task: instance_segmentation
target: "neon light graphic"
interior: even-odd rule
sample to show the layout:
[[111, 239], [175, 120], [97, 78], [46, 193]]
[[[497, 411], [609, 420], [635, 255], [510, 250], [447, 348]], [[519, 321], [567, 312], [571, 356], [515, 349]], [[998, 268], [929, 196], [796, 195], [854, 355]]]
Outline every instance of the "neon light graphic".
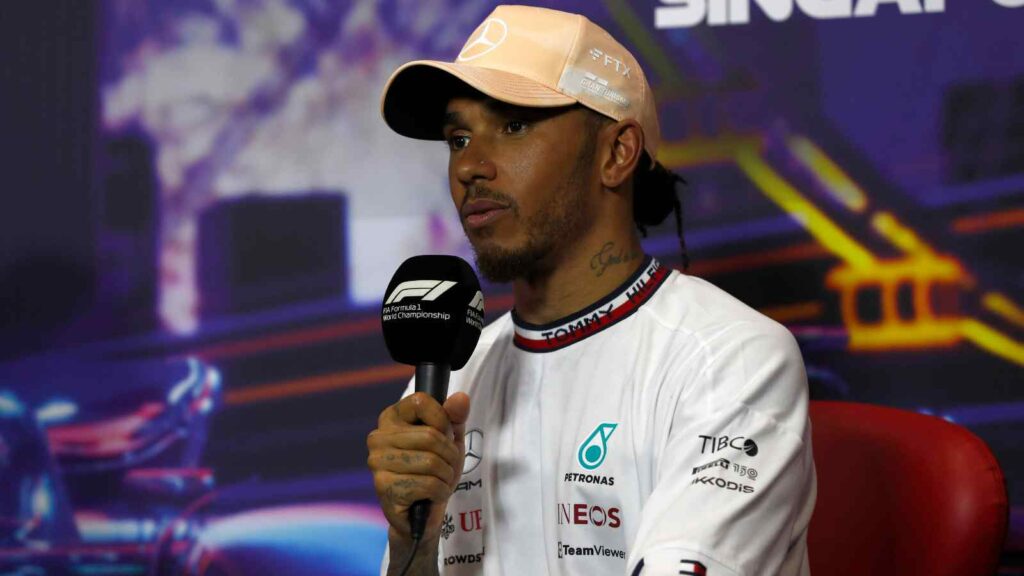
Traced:
[[[978, 319], [961, 316], [957, 310], [936, 310], [934, 296], [937, 292], [968, 295], [975, 285], [975, 280], [955, 257], [939, 254], [913, 230], [900, 222], [890, 211], [871, 212], [867, 219], [873, 232], [907, 256], [900, 258], [880, 258], [839, 225], [791, 184], [763, 157], [759, 137], [730, 135], [719, 139], [702, 138], [668, 144], [659, 159], [669, 167], [682, 170], [716, 164], [735, 163], [763, 194], [804, 226], [820, 245], [843, 261], [827, 275], [826, 286], [839, 293], [842, 321], [849, 334], [848, 347], [850, 351], [881, 351], [899, 349], [924, 349], [948, 347], [967, 341], [1004, 360], [1024, 366], [1024, 344]], [[807, 168], [814, 170], [822, 182], [830, 183], [845, 208], [862, 213], [869, 204], [866, 194], [840, 167], [806, 137], [797, 136], [789, 139], [791, 146], [795, 145]], [[877, 290], [881, 297], [881, 317], [877, 322], [862, 319], [857, 309], [857, 297], [866, 290]], [[1007, 299], [990, 296], [983, 300], [985, 305], [1016, 323], [1019, 311]], [[906, 315], [899, 312], [898, 291], [909, 289], [911, 309]]]

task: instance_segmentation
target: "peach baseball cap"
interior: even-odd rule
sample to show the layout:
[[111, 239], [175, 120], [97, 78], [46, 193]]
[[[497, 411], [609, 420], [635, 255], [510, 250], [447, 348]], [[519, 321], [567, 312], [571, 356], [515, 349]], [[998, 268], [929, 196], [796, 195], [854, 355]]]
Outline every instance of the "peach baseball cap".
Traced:
[[382, 115], [387, 124], [399, 134], [420, 139], [441, 140], [445, 107], [452, 94], [464, 83], [499, 101], [526, 107], [557, 107], [578, 103], [615, 120], [636, 119], [644, 132], [646, 152], [655, 160], [660, 137], [656, 107], [651, 89], [637, 60], [607, 32], [583, 16], [539, 7], [504, 5], [498, 7], [475, 30], [453, 62], [422, 60], [407, 63], [396, 70], [386, 84], [381, 101]]

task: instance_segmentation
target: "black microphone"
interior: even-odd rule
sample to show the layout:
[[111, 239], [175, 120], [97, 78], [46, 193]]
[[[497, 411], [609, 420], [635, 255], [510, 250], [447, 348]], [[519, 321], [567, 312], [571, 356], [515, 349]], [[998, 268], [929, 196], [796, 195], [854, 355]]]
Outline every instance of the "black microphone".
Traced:
[[[415, 391], [425, 392], [442, 404], [446, 400], [450, 371], [461, 369], [472, 355], [483, 327], [484, 303], [478, 279], [468, 263], [456, 256], [424, 255], [408, 258], [396, 271], [386, 291], [381, 312], [382, 325], [385, 342], [391, 356], [397, 362], [416, 366]], [[429, 512], [429, 500], [419, 500], [409, 510], [411, 535], [417, 541], [422, 537]]]

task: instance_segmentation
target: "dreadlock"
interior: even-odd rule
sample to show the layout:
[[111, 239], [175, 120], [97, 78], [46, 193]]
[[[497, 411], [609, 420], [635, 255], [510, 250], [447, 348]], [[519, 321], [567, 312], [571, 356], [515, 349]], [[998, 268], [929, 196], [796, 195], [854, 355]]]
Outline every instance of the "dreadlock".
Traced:
[[635, 224], [643, 237], [647, 237], [647, 227], [660, 225], [670, 212], [674, 212], [677, 235], [681, 251], [683, 270], [687, 269], [690, 262], [683, 231], [683, 206], [679, 195], [681, 187], [685, 191], [686, 182], [682, 177], [667, 169], [660, 162], [653, 162], [645, 150], [642, 156], [633, 177], [633, 213]]

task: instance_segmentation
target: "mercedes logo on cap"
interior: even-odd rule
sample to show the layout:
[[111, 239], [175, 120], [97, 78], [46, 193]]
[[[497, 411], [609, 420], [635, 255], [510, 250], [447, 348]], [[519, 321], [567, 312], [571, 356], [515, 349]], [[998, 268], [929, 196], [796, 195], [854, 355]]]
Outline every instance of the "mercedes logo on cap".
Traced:
[[473, 429], [466, 433], [465, 440], [466, 451], [465, 456], [462, 474], [466, 474], [473, 471], [479, 464], [482, 458], [482, 432], [478, 429]]
[[470, 61], [485, 55], [489, 53], [501, 45], [508, 35], [508, 26], [504, 21], [498, 18], [490, 18], [483, 23], [479, 29], [477, 35], [467, 42], [463, 49], [458, 56], [457, 60], [461, 62]]

